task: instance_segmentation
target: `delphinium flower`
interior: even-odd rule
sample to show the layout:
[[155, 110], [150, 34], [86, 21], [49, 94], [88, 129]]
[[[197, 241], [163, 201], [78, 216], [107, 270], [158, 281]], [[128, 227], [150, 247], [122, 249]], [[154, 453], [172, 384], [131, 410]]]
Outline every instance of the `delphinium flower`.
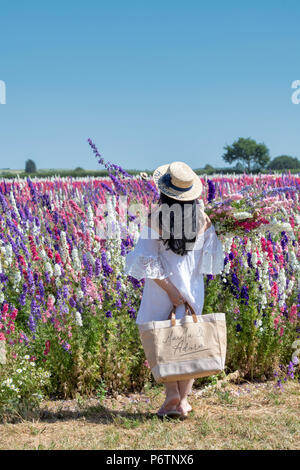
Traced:
[[66, 233], [63, 231], [60, 232], [61, 250], [61, 257], [64, 264], [67, 262], [70, 262], [70, 259], [68, 245], [66, 237]]
[[101, 262], [99, 258], [96, 258], [95, 263], [95, 276], [98, 277], [100, 275], [101, 271]]
[[97, 158], [99, 158], [98, 162], [102, 165], [104, 164], [104, 160], [98, 150], [96, 146], [92, 141], [90, 138], [87, 140], [94, 153]]
[[74, 268], [75, 271], [80, 271], [81, 267], [81, 263], [79, 258], [78, 249], [75, 247], [73, 247], [72, 252], [72, 264]]
[[207, 181], [209, 189], [208, 190], [208, 203], [210, 203], [215, 197], [215, 192], [216, 192], [214, 184], [209, 178]]
[[75, 316], [75, 320], [77, 325], [82, 326], [83, 326], [82, 318], [80, 312], [78, 311], [76, 311]]
[[113, 189], [109, 187], [106, 183], [102, 182], [101, 183], [101, 184], [103, 187], [109, 194], [114, 195], [115, 193]]
[[285, 271], [286, 270], [282, 269], [279, 271], [278, 280], [278, 287], [280, 298], [279, 303], [279, 307], [281, 307], [283, 306], [286, 299], [286, 280]]
[[36, 329], [36, 323], [32, 314], [31, 315], [30, 313], [29, 318], [27, 323], [29, 328], [33, 333]]
[[112, 174], [109, 174], [109, 175], [113, 182], [115, 187], [116, 192], [119, 194], [121, 194], [126, 195], [127, 193], [126, 189], [123, 184], [119, 181], [117, 177]]
[[108, 263], [107, 258], [107, 254], [104, 250], [101, 254], [102, 267], [103, 269], [104, 274], [106, 277], [114, 271]]
[[130, 318], [135, 319], [136, 317], [136, 311], [132, 306], [129, 310], [129, 314]]
[[132, 285], [135, 290], [139, 289], [141, 286], [141, 281], [138, 280], [129, 275], [130, 276], [127, 276], [129, 281], [130, 281]]
[[241, 303], [244, 304], [248, 305], [249, 296], [248, 291], [247, 285], [246, 287], [245, 285], [243, 286], [242, 287], [240, 295]]
[[2, 207], [3, 213], [6, 213], [9, 209], [9, 207], [7, 203], [6, 198], [3, 196], [2, 191], [0, 186], [0, 203]]
[[84, 276], [81, 278], [80, 285], [81, 283], [81, 288], [82, 292], [86, 295], [87, 291], [87, 281], [85, 277]]
[[99, 152], [96, 146], [92, 141], [90, 138], [87, 140], [94, 153], [97, 158], [99, 158], [98, 163], [105, 166], [105, 167], [108, 171], [109, 175], [110, 176], [114, 174], [117, 175], [121, 174], [122, 176], [126, 176], [127, 178], [131, 178], [132, 176], [130, 175], [123, 169], [118, 165], [110, 163], [111, 162], [105, 162], [103, 158]]
[[41, 279], [38, 283], [39, 292], [42, 299], [44, 297], [45, 293], [44, 286], [42, 281]]
[[58, 278], [60, 277], [62, 273], [61, 270], [61, 266], [57, 263], [55, 263], [54, 268], [54, 275], [57, 279]]
[[239, 294], [240, 290], [238, 278], [235, 272], [232, 272], [231, 277], [231, 284], [230, 288], [232, 292], [237, 299], [239, 298]]

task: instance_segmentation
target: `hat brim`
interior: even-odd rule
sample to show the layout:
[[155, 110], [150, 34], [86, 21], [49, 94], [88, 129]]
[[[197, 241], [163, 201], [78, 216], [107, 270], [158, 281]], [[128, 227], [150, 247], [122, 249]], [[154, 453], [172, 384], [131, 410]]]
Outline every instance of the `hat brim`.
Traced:
[[168, 186], [163, 182], [163, 177], [167, 172], [170, 164], [166, 164], [159, 167], [154, 171], [153, 175], [153, 179], [156, 185], [161, 192], [174, 199], [182, 201], [190, 201], [196, 199], [201, 195], [203, 190], [203, 186], [201, 181], [199, 177], [195, 174], [195, 179], [194, 177], [192, 188], [187, 191], [182, 192]]

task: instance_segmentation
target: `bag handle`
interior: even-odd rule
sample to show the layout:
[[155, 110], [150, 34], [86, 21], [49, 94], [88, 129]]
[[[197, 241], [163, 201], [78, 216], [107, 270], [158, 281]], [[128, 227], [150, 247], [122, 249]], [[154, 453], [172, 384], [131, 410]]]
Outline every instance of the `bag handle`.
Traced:
[[[192, 315], [193, 319], [193, 320], [196, 324], [198, 321], [197, 316], [194, 310], [188, 302], [186, 302], [184, 303], [185, 307], [185, 315], [190, 314], [188, 315]], [[172, 326], [176, 326], [176, 312], [175, 314], [176, 307], [174, 304], [170, 313], [168, 319], [171, 319], [171, 324]]]

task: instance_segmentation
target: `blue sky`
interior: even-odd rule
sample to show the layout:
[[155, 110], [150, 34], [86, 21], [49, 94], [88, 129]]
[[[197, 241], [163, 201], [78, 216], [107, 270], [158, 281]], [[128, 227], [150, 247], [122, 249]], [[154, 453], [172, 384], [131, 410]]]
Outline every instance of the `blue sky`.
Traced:
[[291, 104], [292, 82], [300, 78], [300, 2], [295, 0], [251, 1], [151, 0], [92, 0], [28, 1], [0, 0], [0, 79], [6, 82], [6, 105], [0, 104], [0, 167], [23, 168], [27, 159], [32, 157], [38, 168], [74, 168], [78, 166], [88, 169], [100, 168], [86, 141], [90, 137], [96, 144], [105, 159], [120, 164], [125, 168], [152, 169], [162, 164], [177, 160], [184, 161], [194, 168], [202, 167], [207, 163], [218, 167], [226, 165], [222, 158], [223, 147], [239, 137], [251, 137], [267, 145], [272, 158], [284, 153], [300, 158], [300, 105]]

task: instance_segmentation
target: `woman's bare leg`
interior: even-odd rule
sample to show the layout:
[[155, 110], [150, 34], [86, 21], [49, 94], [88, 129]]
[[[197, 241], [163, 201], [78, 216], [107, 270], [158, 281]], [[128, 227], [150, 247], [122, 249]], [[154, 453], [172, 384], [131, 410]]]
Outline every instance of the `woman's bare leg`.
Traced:
[[177, 383], [180, 396], [180, 402], [177, 406], [177, 410], [186, 413], [192, 409], [192, 408], [188, 402], [187, 398], [189, 393], [191, 392], [194, 381], [194, 379], [190, 379], [188, 380], [182, 381], [178, 381]]
[[175, 382], [168, 382], [163, 385], [165, 385], [165, 389], [166, 397], [165, 401], [161, 407], [159, 411], [159, 412], [163, 412], [168, 411], [175, 409], [180, 402], [180, 395], [178, 387], [178, 383], [177, 381]]

